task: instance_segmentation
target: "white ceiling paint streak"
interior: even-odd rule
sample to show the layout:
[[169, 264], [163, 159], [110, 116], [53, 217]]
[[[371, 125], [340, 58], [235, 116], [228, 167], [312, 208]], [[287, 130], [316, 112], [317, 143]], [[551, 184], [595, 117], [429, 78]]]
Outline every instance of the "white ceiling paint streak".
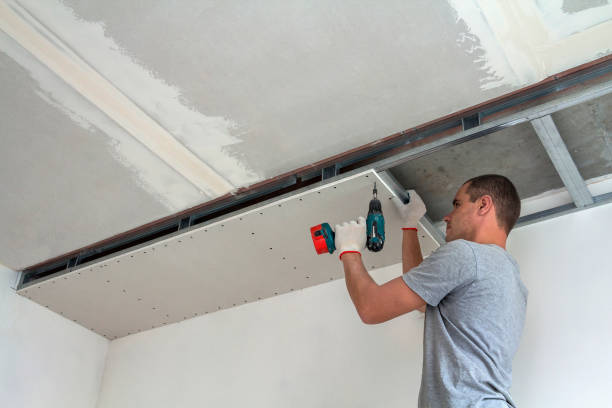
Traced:
[[563, 10], [563, 0], [535, 0], [539, 11], [539, 16], [547, 28], [549, 33], [554, 40], [560, 40], [564, 38], [591, 28], [606, 22], [612, 18], [612, 4], [609, 3], [582, 10], [578, 12], [568, 13]]
[[457, 12], [459, 20], [463, 20], [468, 27], [469, 33], [477, 36], [485, 53], [485, 66], [501, 80], [484, 83], [483, 90], [504, 83], [520, 86], [539, 81], [549, 76], [575, 66], [577, 61], [588, 61], [609, 54], [612, 48], [612, 6], [604, 6], [588, 9], [575, 13], [565, 13], [562, 9], [562, 1], [519, 0], [510, 2], [477, 0], [448, 0], [450, 4]]
[[[81, 57], [72, 51], [76, 47], [65, 42], [66, 35], [58, 35], [54, 27], [49, 31], [47, 22], [40, 24], [41, 18], [29, 9], [25, 9], [13, 1], [10, 6], [0, 1], [0, 28], [71, 86], [126, 130], [209, 197], [217, 196], [231, 191], [237, 186], [252, 183], [260, 178], [223, 150], [225, 146], [239, 141], [229, 134], [233, 124], [222, 118], [207, 117], [191, 109], [180, 102], [180, 91], [153, 77], [151, 73], [132, 61], [112, 40], [105, 37], [102, 26], [80, 21], [64, 5], [47, 3], [38, 6], [37, 12], [49, 9], [60, 16], [52, 22], [62, 27], [72, 27], [72, 34], [67, 37], [83, 40], [86, 49], [95, 50], [106, 62], [103, 67], [114, 66], [116, 77], [121, 78], [131, 86], [127, 94], [90, 67]], [[222, 170], [227, 178], [219, 176], [217, 170]], [[204, 156], [212, 167], [200, 160]], [[83, 127], [83, 118], [75, 121]], [[137, 164], [142, 164], [142, 160], [136, 155]], [[141, 107], [146, 110], [152, 107], [151, 112], [144, 113]], [[53, 16], [42, 14], [48, 20]], [[176, 139], [167, 129], [174, 132]], [[72, 119], [76, 119], [75, 115], [69, 115]], [[62, 109], [66, 112], [74, 109]], [[123, 155], [129, 160], [130, 156]]]
[[209, 198], [193, 185], [185, 182], [185, 178], [180, 175], [102, 112], [86, 100], [77, 91], [72, 88], [13, 40], [0, 31], [0, 50], [12, 59], [29, 73], [30, 77], [36, 82], [39, 88], [34, 91], [39, 97], [65, 114], [73, 121], [82, 127], [91, 131], [98, 129], [109, 138], [109, 151], [116, 160], [131, 171], [137, 184], [170, 211], [176, 212], [204, 201]]
[[488, 73], [488, 76], [482, 79], [480, 89], [485, 90], [492, 89], [503, 85], [518, 86], [525, 84], [529, 80], [514, 72], [503, 50], [498, 44], [489, 25], [476, 0], [448, 0], [450, 4], [457, 13], [457, 20], [464, 22], [467, 27], [467, 31], [457, 40], [458, 45], [462, 46], [465, 42], [473, 41], [479, 44], [467, 49], [468, 53], [478, 55], [474, 62], [482, 65], [482, 70]]
[[236, 135], [245, 133], [236, 122], [223, 117], [204, 115], [189, 106], [189, 102], [183, 97], [180, 89], [167, 83], [141, 64], [125, 49], [106, 34], [103, 22], [95, 22], [85, 21], [75, 14], [73, 10], [56, 0], [40, 1], [22, 0], [17, 2], [30, 14], [43, 23], [58, 38], [104, 77], [178, 140], [236, 187], [248, 185], [264, 179], [259, 173], [248, 168], [236, 157], [226, 150], [229, 146], [242, 142]]

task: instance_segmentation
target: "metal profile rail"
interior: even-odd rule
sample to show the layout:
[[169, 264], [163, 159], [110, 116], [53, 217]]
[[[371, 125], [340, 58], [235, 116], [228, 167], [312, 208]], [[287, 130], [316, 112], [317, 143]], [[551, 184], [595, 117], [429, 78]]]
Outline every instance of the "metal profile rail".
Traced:
[[[537, 84], [429, 123], [399, 133], [361, 147], [265, 181], [176, 214], [24, 269], [21, 274], [19, 287], [70, 271], [74, 268], [171, 235], [256, 204], [329, 180], [336, 180], [365, 169], [372, 168], [378, 171], [386, 170], [403, 162], [519, 124], [530, 121], [607, 94], [612, 93], [612, 55], [551, 77]], [[488, 117], [492, 120], [483, 123]]]
[[590, 193], [584, 180], [580, 174], [555, 124], [550, 115], [547, 115], [540, 118], [532, 120], [531, 123], [542, 144], [546, 150], [556, 170], [571, 196], [577, 208], [585, 207], [594, 203], [593, 198]]

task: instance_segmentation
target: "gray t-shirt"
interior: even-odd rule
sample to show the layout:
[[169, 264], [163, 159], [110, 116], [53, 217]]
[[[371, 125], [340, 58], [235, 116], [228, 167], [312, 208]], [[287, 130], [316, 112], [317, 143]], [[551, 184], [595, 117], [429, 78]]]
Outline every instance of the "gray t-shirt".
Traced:
[[442, 246], [419, 265], [402, 276], [406, 284], [427, 302], [425, 318], [422, 379], [419, 397], [419, 407], [515, 407], [508, 392], [511, 385], [512, 359], [517, 349], [524, 323], [527, 298], [527, 290], [520, 279], [518, 265], [508, 252], [496, 245], [485, 245], [463, 240], [455, 240]]

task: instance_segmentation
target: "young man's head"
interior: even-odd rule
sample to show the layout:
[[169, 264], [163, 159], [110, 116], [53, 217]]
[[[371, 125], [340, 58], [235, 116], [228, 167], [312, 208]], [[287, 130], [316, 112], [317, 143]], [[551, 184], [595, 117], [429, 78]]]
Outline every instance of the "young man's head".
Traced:
[[510, 231], [514, 226], [519, 216], [521, 206], [519, 196], [512, 182], [502, 175], [484, 175], [467, 180], [458, 191], [453, 201], [453, 210], [443, 219], [447, 223], [446, 236], [447, 242], [457, 239], [464, 239], [472, 241], [487, 240], [494, 237], [505, 240]]

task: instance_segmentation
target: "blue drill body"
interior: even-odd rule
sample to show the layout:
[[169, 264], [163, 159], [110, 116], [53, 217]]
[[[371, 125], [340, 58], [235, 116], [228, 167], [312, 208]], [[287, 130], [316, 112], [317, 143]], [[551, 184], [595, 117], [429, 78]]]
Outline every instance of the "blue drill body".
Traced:
[[[373, 197], [369, 203], [368, 213], [366, 220], [366, 246], [369, 251], [376, 252], [382, 250], [385, 240], [384, 216], [383, 216], [381, 203], [377, 198], [377, 193], [376, 184], [374, 184]], [[311, 236], [316, 250], [318, 254], [327, 253], [332, 253], [336, 250], [335, 243], [335, 233], [328, 223], [324, 223], [311, 227]]]
[[385, 240], [384, 216], [383, 216], [381, 203], [377, 198], [377, 194], [376, 183], [373, 190], [373, 197], [369, 204], [368, 214], [366, 220], [366, 231], [367, 237], [366, 246], [370, 251], [375, 252], [382, 250]]

